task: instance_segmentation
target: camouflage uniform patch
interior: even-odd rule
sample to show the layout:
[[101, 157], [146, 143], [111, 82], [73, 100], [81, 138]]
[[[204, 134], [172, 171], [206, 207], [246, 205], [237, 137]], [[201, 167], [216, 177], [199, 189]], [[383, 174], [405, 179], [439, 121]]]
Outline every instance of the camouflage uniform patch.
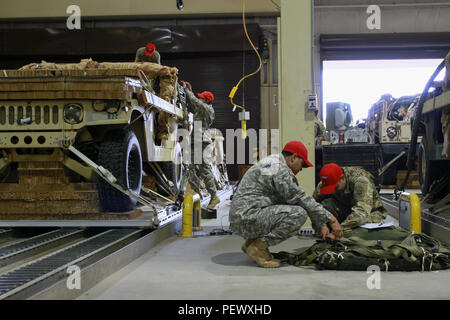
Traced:
[[315, 199], [336, 216], [343, 228], [351, 228], [368, 223], [373, 223], [380, 222], [386, 218], [386, 211], [383, 206], [379, 195], [374, 184], [374, 177], [370, 173], [359, 167], [342, 167], [347, 182], [345, 190], [343, 192], [330, 195], [324, 195], [320, 194], [321, 183], [319, 183], [313, 195]]
[[299, 187], [297, 180], [285, 160], [283, 154], [275, 154], [263, 159], [253, 166], [246, 172], [233, 196], [230, 211], [230, 228], [246, 239], [253, 238], [260, 238], [268, 245], [274, 245], [283, 241], [296, 234], [309, 215], [314, 229], [319, 232], [321, 227], [333, 216]]

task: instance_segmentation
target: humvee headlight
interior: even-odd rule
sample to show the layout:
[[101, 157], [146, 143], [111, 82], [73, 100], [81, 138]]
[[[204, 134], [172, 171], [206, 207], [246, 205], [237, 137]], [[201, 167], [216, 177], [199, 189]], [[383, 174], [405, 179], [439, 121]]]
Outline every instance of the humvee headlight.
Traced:
[[64, 106], [64, 121], [70, 124], [75, 124], [80, 123], [83, 119], [83, 109], [81, 105], [77, 104], [68, 104]]
[[93, 103], [93, 109], [98, 112], [104, 111], [106, 107], [106, 102], [102, 100], [95, 100]]
[[119, 111], [121, 105], [120, 100], [108, 100], [106, 106], [106, 111], [111, 114], [116, 113]]

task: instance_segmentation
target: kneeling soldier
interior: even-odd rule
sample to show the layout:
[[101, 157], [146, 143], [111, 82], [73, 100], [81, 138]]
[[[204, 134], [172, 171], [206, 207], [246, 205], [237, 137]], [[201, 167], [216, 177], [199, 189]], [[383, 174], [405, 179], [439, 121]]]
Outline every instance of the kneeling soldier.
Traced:
[[345, 229], [353, 228], [363, 224], [380, 222], [386, 218], [386, 211], [382, 204], [381, 200], [374, 183], [374, 177], [370, 173], [359, 167], [341, 167], [334, 163], [328, 163], [320, 170], [320, 177], [321, 181], [314, 192], [313, 197], [335, 216]]
[[[313, 227], [321, 236], [323, 240], [329, 239], [340, 238], [343, 234], [341, 226], [334, 216], [303, 191], [298, 184], [295, 175], [304, 168], [314, 166], [307, 160], [307, 148], [299, 141], [290, 141], [284, 148], [281, 154], [274, 154], [263, 159], [253, 166], [246, 172], [233, 196], [230, 211], [230, 228], [246, 240], [241, 249], [261, 267], [270, 268], [280, 267], [280, 262], [273, 257], [267, 248], [296, 235], [309, 216], [312, 222]], [[332, 234], [328, 228], [327, 223], [331, 226]]]

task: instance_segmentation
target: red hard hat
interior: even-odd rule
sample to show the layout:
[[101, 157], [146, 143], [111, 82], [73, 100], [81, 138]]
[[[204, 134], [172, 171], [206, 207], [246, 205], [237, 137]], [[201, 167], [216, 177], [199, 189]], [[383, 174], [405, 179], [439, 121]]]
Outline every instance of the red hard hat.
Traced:
[[302, 142], [298, 141], [289, 141], [285, 146], [283, 150], [291, 153], [295, 154], [300, 157], [304, 160], [304, 167], [313, 167], [313, 163], [312, 165], [308, 160], [308, 152], [305, 146]]
[[148, 43], [145, 48], [145, 55], [148, 56], [152, 56], [156, 49], [156, 46], [154, 44], [150, 43]]
[[202, 99], [205, 98], [209, 100], [211, 104], [214, 100], [214, 96], [211, 92], [207, 91], [205, 91], [201, 93], [197, 93], [197, 96]]
[[335, 163], [330, 163], [323, 166], [323, 167], [320, 172], [320, 177], [322, 185], [320, 191], [321, 194], [332, 194], [334, 191], [338, 182], [341, 177], [343, 173], [343, 171], [341, 167]]

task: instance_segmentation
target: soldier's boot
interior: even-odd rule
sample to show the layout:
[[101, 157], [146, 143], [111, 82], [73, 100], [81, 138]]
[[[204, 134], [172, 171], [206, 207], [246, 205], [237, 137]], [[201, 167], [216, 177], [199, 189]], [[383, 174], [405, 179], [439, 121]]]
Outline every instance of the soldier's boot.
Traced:
[[268, 249], [267, 245], [264, 244], [261, 239], [257, 238], [247, 247], [247, 255], [261, 267], [266, 268], [277, 268], [281, 266], [280, 261], [273, 258]]
[[214, 193], [211, 197], [210, 201], [207, 207], [207, 209], [214, 209], [216, 206], [217, 205], [221, 202], [220, 198]]
[[243, 252], [247, 254], [247, 250], [248, 246], [256, 239], [247, 239], [244, 244], [243, 244], [241, 248]]

